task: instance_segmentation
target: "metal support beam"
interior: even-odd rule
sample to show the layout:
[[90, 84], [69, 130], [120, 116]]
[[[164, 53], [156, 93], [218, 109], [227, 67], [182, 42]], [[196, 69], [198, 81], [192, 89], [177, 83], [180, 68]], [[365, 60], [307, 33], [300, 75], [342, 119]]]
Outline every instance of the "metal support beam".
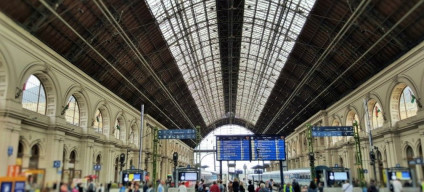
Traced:
[[358, 123], [355, 121], [353, 124], [353, 125], [355, 128], [354, 136], [355, 142], [355, 152], [356, 164], [358, 172], [358, 178], [361, 183], [364, 182], [364, 174], [363, 170], [362, 157], [360, 145], [359, 128]]

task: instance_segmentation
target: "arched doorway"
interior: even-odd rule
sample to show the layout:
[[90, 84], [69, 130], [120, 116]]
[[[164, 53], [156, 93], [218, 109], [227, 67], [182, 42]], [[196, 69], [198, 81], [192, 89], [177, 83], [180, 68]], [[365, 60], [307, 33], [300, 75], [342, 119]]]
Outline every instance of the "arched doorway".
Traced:
[[31, 149], [31, 156], [29, 162], [29, 167], [27, 168], [32, 169], [36, 169], [38, 168], [39, 160], [40, 153], [38, 145], [34, 145]]
[[376, 164], [378, 168], [378, 181], [382, 181], [384, 168], [383, 160], [381, 152], [377, 149], [376, 154]]
[[18, 147], [17, 158], [20, 160], [16, 160], [22, 162], [22, 159], [24, 155], [24, 148], [22, 143], [20, 142], [18, 143]]
[[414, 171], [416, 174], [416, 168], [415, 170], [416, 166], [415, 165], [411, 165], [410, 166], [409, 161], [413, 161], [414, 159], [414, 153], [412, 147], [408, 145], [405, 150], [406, 154], [406, 163], [410, 169]]
[[72, 183], [72, 182], [75, 177], [75, 168], [76, 156], [76, 152], [74, 151], [73, 150], [70, 154], [69, 158], [69, 162], [68, 166], [69, 168], [69, 172], [68, 183]]
[[[100, 153], [96, 158], [96, 165], [101, 165], [101, 158]], [[100, 174], [100, 170], [96, 170], [96, 174], [97, 178], [96, 176], [96, 182], [100, 181], [99, 180]]]
[[119, 160], [118, 156], [115, 160], [115, 170], [114, 181], [117, 182], [118, 182], [119, 178], [118, 179], [119, 173]]

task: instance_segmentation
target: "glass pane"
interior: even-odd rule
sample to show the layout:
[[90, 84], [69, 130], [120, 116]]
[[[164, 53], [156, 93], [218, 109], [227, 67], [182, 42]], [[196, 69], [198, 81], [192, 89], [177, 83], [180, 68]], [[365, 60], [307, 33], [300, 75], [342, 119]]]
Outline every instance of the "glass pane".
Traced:
[[116, 139], [120, 139], [120, 131], [121, 127], [119, 126], [121, 126], [118, 119], [117, 118], [115, 125], [113, 129], [114, 129], [114, 135]]
[[67, 122], [74, 125], [79, 126], [79, 118], [80, 120], [79, 114], [79, 110], [78, 103], [75, 97], [73, 96], [71, 96], [68, 100], [67, 106], [66, 104], [64, 111], [65, 109], [65, 118]]
[[372, 127], [373, 129], [377, 128], [382, 127], [384, 122], [382, 108], [380, 104], [378, 103], [376, 103], [372, 109], [371, 114], [372, 112]]
[[414, 116], [417, 114], [417, 106], [416, 101], [415, 94], [413, 93], [411, 88], [407, 86], [403, 91], [400, 98], [399, 106], [400, 118], [401, 120], [404, 119]]
[[96, 132], [103, 133], [103, 121], [102, 114], [100, 110], [97, 110], [95, 115], [94, 124], [93, 128], [94, 128]]
[[39, 79], [35, 76], [31, 75], [23, 86], [22, 90], [23, 90], [22, 104], [23, 108], [36, 112], [37, 112], [43, 115], [46, 115], [46, 98], [44, 88], [42, 84]]
[[241, 47], [241, 59], [238, 83], [236, 110], [236, 115], [248, 120], [255, 124], [261, 113], [270, 94], [292, 48], [305, 22], [307, 17], [315, 2], [314, 0], [308, 1], [297, 0], [278, 3], [276, 2], [264, 0], [246, 0], [245, 4], [242, 40]]

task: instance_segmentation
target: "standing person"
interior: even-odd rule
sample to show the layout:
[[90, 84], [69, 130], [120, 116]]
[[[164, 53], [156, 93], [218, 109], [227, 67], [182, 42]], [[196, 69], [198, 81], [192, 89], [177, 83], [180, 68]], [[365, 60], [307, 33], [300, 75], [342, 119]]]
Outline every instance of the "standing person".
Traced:
[[125, 192], [126, 190], [125, 186], [123, 186], [123, 183], [119, 183], [119, 192]]
[[157, 182], [158, 184], [158, 192], [165, 192], [163, 185], [164, 182], [159, 179]]
[[397, 177], [394, 181], [393, 179], [393, 188], [394, 192], [401, 192], [403, 188], [401, 183], [399, 179]]
[[229, 181], [228, 186], [228, 192], [233, 192], [233, 182], [231, 181]]
[[148, 188], [148, 183], [143, 181], [144, 183], [143, 188], [143, 192], [147, 192]]
[[268, 183], [268, 187], [270, 192], [272, 192], [274, 183], [273, 180], [274, 179], [270, 179]]
[[225, 188], [223, 184], [222, 185], [222, 180], [219, 180], [218, 184], [219, 183], [218, 185], [220, 190], [220, 192], [225, 192]]
[[239, 190], [240, 184], [238, 179], [236, 177], [233, 182], [233, 192], [239, 192]]
[[152, 182], [149, 182], [147, 192], [152, 192], [153, 190], [153, 186]]
[[267, 190], [269, 189], [265, 187], [265, 183], [260, 183], [258, 192], [270, 192]]
[[283, 192], [292, 192], [293, 190], [293, 189], [290, 183], [289, 183], [283, 186]]
[[213, 181], [213, 183], [210, 188], [210, 192], [221, 192], [219, 188], [219, 186], [218, 186], [216, 181]]
[[105, 192], [104, 189], [103, 184], [102, 186], [102, 182], [98, 188], [98, 192]]
[[95, 185], [92, 178], [91, 180], [90, 178], [89, 182], [87, 192], [95, 192], [96, 190], [95, 189]]
[[309, 187], [308, 188], [308, 192], [318, 192], [317, 186], [316, 185], [314, 181], [311, 181]]
[[112, 181], [110, 181], [107, 185], [107, 192], [109, 192], [112, 184]]
[[239, 186], [239, 191], [241, 192], [245, 192], [244, 184], [241, 180]]
[[319, 182], [318, 186], [318, 190], [319, 192], [323, 192], [323, 182]]
[[137, 181], [134, 185], [134, 189], [133, 192], [140, 192], [140, 187], [138, 182]]
[[344, 184], [343, 183], [342, 188], [343, 192], [353, 192], [353, 187], [349, 182], [349, 180], [346, 180]]
[[292, 183], [292, 187], [294, 192], [301, 192], [300, 186], [298, 182], [297, 183], [296, 179], [293, 179]]
[[179, 187], [178, 190], [178, 192], [187, 192], [187, 189], [184, 182], [182, 182]]
[[373, 180], [371, 180], [369, 186], [367, 190], [367, 192], [378, 192], [378, 190], [376, 186], [375, 185], [375, 181]]
[[248, 183], [249, 183], [248, 188], [248, 192], [255, 192], [255, 190], [251, 180], [249, 180]]

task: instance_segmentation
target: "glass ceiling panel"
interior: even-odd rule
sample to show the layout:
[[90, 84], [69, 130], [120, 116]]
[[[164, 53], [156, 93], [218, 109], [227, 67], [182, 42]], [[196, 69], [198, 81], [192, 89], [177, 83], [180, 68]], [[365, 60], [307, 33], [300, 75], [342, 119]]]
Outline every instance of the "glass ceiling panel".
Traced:
[[208, 125], [219, 119], [225, 114], [224, 99], [222, 80], [220, 61], [218, 30], [215, 0], [194, 0], [186, 1], [164, 0], [147, 0], [147, 4], [155, 17], [163, 34], [178, 65], [206, 124]]
[[298, 0], [286, 1], [282, 0], [278, 1], [260, 0], [245, 0], [243, 30], [241, 48], [240, 71], [238, 81], [237, 101], [236, 106], [236, 116], [255, 124], [258, 119], [287, 59], [302, 28], [305, 23], [307, 17], [316, 0]]

